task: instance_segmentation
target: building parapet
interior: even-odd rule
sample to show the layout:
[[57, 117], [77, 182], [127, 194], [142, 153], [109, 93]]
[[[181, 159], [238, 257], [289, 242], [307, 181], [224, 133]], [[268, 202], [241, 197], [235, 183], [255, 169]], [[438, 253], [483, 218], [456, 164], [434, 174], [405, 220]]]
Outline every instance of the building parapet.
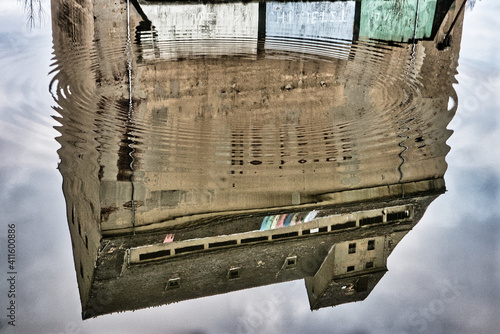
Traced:
[[333, 232], [353, 228], [360, 228], [377, 224], [398, 223], [405, 223], [413, 220], [413, 205], [403, 205], [378, 209], [354, 212], [347, 214], [339, 214], [318, 218], [306, 223], [290, 226], [261, 231], [254, 231], [229, 235], [215, 236], [204, 238], [199, 238], [181, 241], [150, 245], [130, 248], [128, 255], [128, 264], [140, 264], [153, 261], [161, 260], [181, 254], [208, 250], [223, 247], [232, 247], [246, 244], [262, 242], [272, 242], [278, 240], [290, 238], [296, 238], [316, 233]]
[[159, 231], [176, 226], [181, 226], [187, 224], [192, 224], [197, 221], [210, 220], [208, 219], [259, 214], [272, 214], [278, 212], [293, 212], [311, 210], [321, 207], [337, 206], [383, 199], [411, 197], [420, 194], [436, 192], [443, 192], [445, 188], [445, 182], [443, 177], [439, 178], [380, 186], [355, 189], [317, 195], [317, 202], [312, 203], [279, 207], [274, 207], [266, 209], [254, 209], [204, 213], [179, 217], [151, 224], [140, 226], [134, 228], [126, 228], [102, 231], [103, 237], [107, 237], [135, 233]]

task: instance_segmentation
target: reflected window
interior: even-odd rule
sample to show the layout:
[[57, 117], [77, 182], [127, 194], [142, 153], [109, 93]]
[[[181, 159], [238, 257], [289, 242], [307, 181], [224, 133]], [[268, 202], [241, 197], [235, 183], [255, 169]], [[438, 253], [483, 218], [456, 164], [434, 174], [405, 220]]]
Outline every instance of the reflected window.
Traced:
[[370, 240], [369, 239], [368, 244], [367, 250], [374, 250], [375, 248], [375, 240]]
[[347, 268], [347, 272], [351, 272], [355, 270], [355, 266], [348, 266]]
[[356, 253], [356, 243], [350, 243], [349, 246], [348, 250], [348, 254], [352, 254]]
[[230, 268], [228, 274], [228, 279], [235, 279], [240, 277], [240, 268], [238, 267], [233, 267], [235, 268]]
[[175, 277], [177, 278], [172, 278], [168, 280], [166, 288], [166, 290], [172, 290], [180, 288], [180, 277]]
[[284, 269], [291, 268], [295, 267], [297, 262], [297, 256], [286, 257], [283, 267]]
[[365, 266], [366, 270], [367, 269], [373, 268], [373, 262], [367, 262]]

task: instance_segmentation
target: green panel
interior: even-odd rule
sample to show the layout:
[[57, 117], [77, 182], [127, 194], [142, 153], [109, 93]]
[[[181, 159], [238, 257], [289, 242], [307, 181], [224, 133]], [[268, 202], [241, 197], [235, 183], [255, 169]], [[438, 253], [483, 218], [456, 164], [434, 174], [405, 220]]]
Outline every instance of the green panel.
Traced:
[[[423, 39], [431, 37], [436, 5], [436, 0], [362, 0], [361, 4], [360, 27], [360, 31], [359, 35], [360, 39], [371, 39], [400, 42], [412, 41], [415, 33], [415, 39]], [[418, 23], [415, 32], [415, 23], [417, 8], [418, 3]]]

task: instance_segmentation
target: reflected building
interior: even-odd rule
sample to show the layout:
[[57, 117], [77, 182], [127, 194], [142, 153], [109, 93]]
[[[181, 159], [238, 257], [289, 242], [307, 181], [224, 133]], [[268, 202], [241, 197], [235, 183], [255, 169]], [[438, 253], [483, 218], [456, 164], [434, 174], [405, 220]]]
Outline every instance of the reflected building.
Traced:
[[132, 1], [127, 11], [127, 3], [106, 1], [52, 1], [55, 76], [51, 87], [59, 116], [61, 172], [84, 318], [126, 310], [137, 309], [304, 278], [311, 310], [365, 299], [387, 270], [387, 258], [397, 244], [420, 220], [429, 204], [445, 190], [447, 140], [452, 132], [446, 129], [456, 110], [454, 80], [460, 46], [464, 1], [407, 1], [396, 7], [397, 1], [253, 2], [190, 3]]

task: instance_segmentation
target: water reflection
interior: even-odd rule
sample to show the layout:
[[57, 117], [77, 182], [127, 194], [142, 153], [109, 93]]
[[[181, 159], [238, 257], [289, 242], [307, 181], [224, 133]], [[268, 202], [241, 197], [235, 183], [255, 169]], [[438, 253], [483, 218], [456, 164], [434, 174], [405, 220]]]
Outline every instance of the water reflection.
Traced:
[[365, 299], [386, 271], [387, 257], [402, 238], [419, 221], [431, 201], [444, 191], [445, 157], [450, 148], [445, 144], [452, 132], [446, 129], [456, 110], [455, 79], [463, 16], [463, 1], [406, 1], [402, 7], [398, 1], [268, 2], [198, 4], [133, 2], [130, 7], [110, 1], [54, 1], [52, 7], [55, 59], [51, 89], [58, 106], [61, 172], [84, 318], [112, 312], [142, 308], [285, 281], [305, 279], [311, 309]]
[[40, 25], [46, 13], [43, 8], [42, 0], [24, 0], [22, 3], [26, 16], [27, 24], [29, 28], [33, 28], [37, 26], [37, 24]]

